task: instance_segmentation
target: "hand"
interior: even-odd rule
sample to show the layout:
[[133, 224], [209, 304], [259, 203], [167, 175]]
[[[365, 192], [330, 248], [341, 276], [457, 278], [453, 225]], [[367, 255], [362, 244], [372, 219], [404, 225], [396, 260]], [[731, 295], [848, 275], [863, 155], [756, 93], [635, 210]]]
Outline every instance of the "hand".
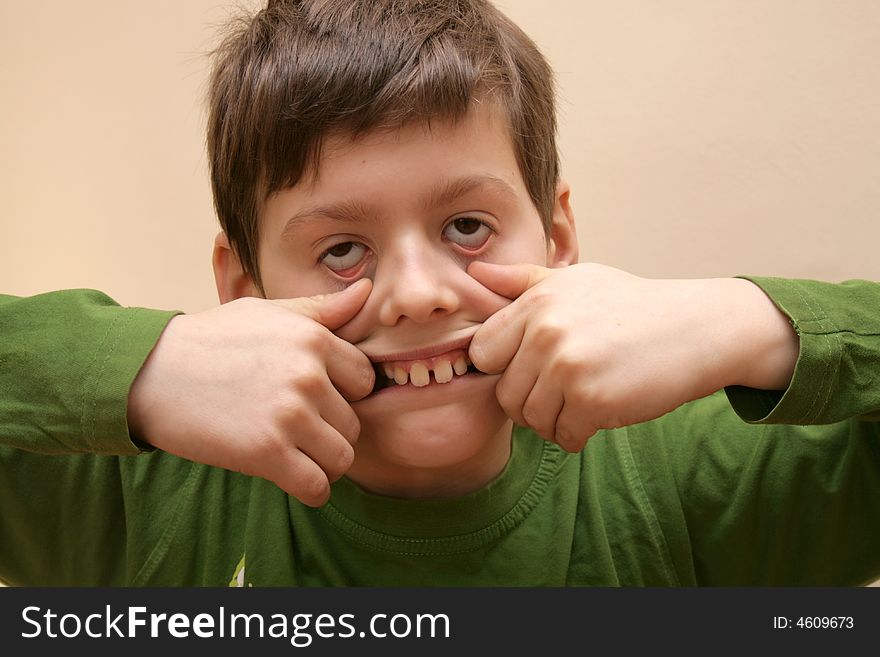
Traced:
[[798, 353], [797, 337], [786, 318], [756, 285], [742, 279], [648, 280], [603, 265], [581, 264], [555, 270], [527, 264], [509, 266], [475, 262], [468, 268], [469, 274], [491, 290], [515, 301], [488, 319], [477, 332], [468, 350], [472, 363], [484, 373], [503, 373], [495, 391], [500, 404], [511, 418], [571, 452], [579, 451], [598, 429], [619, 427], [653, 419], [683, 404], [733, 384], [771, 389], [787, 387]]
[[133, 384], [129, 399], [129, 424], [134, 435], [169, 453], [199, 462], [269, 479], [307, 505], [319, 506], [329, 499], [329, 484], [346, 472], [354, 460], [353, 446], [360, 432], [360, 423], [349, 403], [369, 395], [374, 385], [374, 371], [365, 354], [332, 333], [359, 312], [372, 287], [366, 279], [338, 293], [290, 300], [239, 299], [202, 313], [178, 316], [172, 319]]

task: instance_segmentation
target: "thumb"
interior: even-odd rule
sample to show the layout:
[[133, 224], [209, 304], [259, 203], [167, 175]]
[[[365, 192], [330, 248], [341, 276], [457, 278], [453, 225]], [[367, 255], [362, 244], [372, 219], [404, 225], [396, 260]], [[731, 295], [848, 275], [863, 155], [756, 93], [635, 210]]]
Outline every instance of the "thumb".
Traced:
[[523, 263], [511, 265], [494, 264], [475, 260], [467, 269], [467, 273], [481, 284], [494, 292], [510, 299], [515, 299], [551, 274], [554, 270], [529, 263]]
[[372, 288], [372, 281], [366, 277], [354, 283], [344, 290], [333, 293], [290, 299], [277, 299], [271, 300], [276, 304], [310, 318], [316, 321], [332, 331], [337, 329], [352, 319], [363, 306]]

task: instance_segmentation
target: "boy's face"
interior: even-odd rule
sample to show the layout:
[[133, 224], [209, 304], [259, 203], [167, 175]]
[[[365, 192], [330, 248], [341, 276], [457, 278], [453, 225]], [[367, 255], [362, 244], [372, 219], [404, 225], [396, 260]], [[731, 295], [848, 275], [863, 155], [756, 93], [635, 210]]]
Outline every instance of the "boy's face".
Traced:
[[[490, 104], [481, 104], [457, 124], [410, 125], [393, 132], [373, 132], [355, 141], [343, 137], [325, 139], [317, 175], [271, 196], [264, 205], [259, 252], [264, 289], [268, 298], [293, 298], [337, 291], [363, 276], [373, 279], [373, 290], [360, 312], [336, 334], [359, 347], [378, 367], [376, 392], [352, 405], [363, 425], [349, 477], [373, 491], [400, 496], [438, 496], [462, 494], [485, 484], [502, 470], [509, 456], [511, 424], [494, 397], [498, 377], [463, 370], [469, 342], [484, 320], [511, 301], [491, 292], [465, 272], [474, 259], [506, 264], [522, 262], [561, 267], [576, 260], [577, 250], [566, 188], [561, 185], [551, 237], [548, 241], [519, 171], [504, 115]], [[258, 296], [253, 286], [246, 293]]]

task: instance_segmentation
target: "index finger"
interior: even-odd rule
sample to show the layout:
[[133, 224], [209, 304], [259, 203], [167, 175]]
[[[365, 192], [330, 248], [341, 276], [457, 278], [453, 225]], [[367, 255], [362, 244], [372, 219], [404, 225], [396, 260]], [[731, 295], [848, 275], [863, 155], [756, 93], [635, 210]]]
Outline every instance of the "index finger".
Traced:
[[511, 265], [476, 261], [468, 265], [467, 273], [485, 287], [496, 293], [509, 299], [516, 299], [553, 273], [553, 269], [529, 263], [520, 263]]

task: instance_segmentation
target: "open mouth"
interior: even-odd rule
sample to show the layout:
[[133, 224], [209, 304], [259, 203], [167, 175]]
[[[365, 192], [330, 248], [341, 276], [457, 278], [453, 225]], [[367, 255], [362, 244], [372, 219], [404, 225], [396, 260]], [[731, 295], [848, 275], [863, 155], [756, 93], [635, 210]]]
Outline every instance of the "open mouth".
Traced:
[[451, 382], [454, 378], [463, 376], [469, 373], [479, 373], [478, 369], [472, 364], [465, 350], [458, 349], [440, 355], [416, 360], [402, 361], [390, 361], [374, 362], [373, 366], [376, 374], [372, 395], [384, 389], [397, 386], [426, 387], [433, 383], [444, 384]]

